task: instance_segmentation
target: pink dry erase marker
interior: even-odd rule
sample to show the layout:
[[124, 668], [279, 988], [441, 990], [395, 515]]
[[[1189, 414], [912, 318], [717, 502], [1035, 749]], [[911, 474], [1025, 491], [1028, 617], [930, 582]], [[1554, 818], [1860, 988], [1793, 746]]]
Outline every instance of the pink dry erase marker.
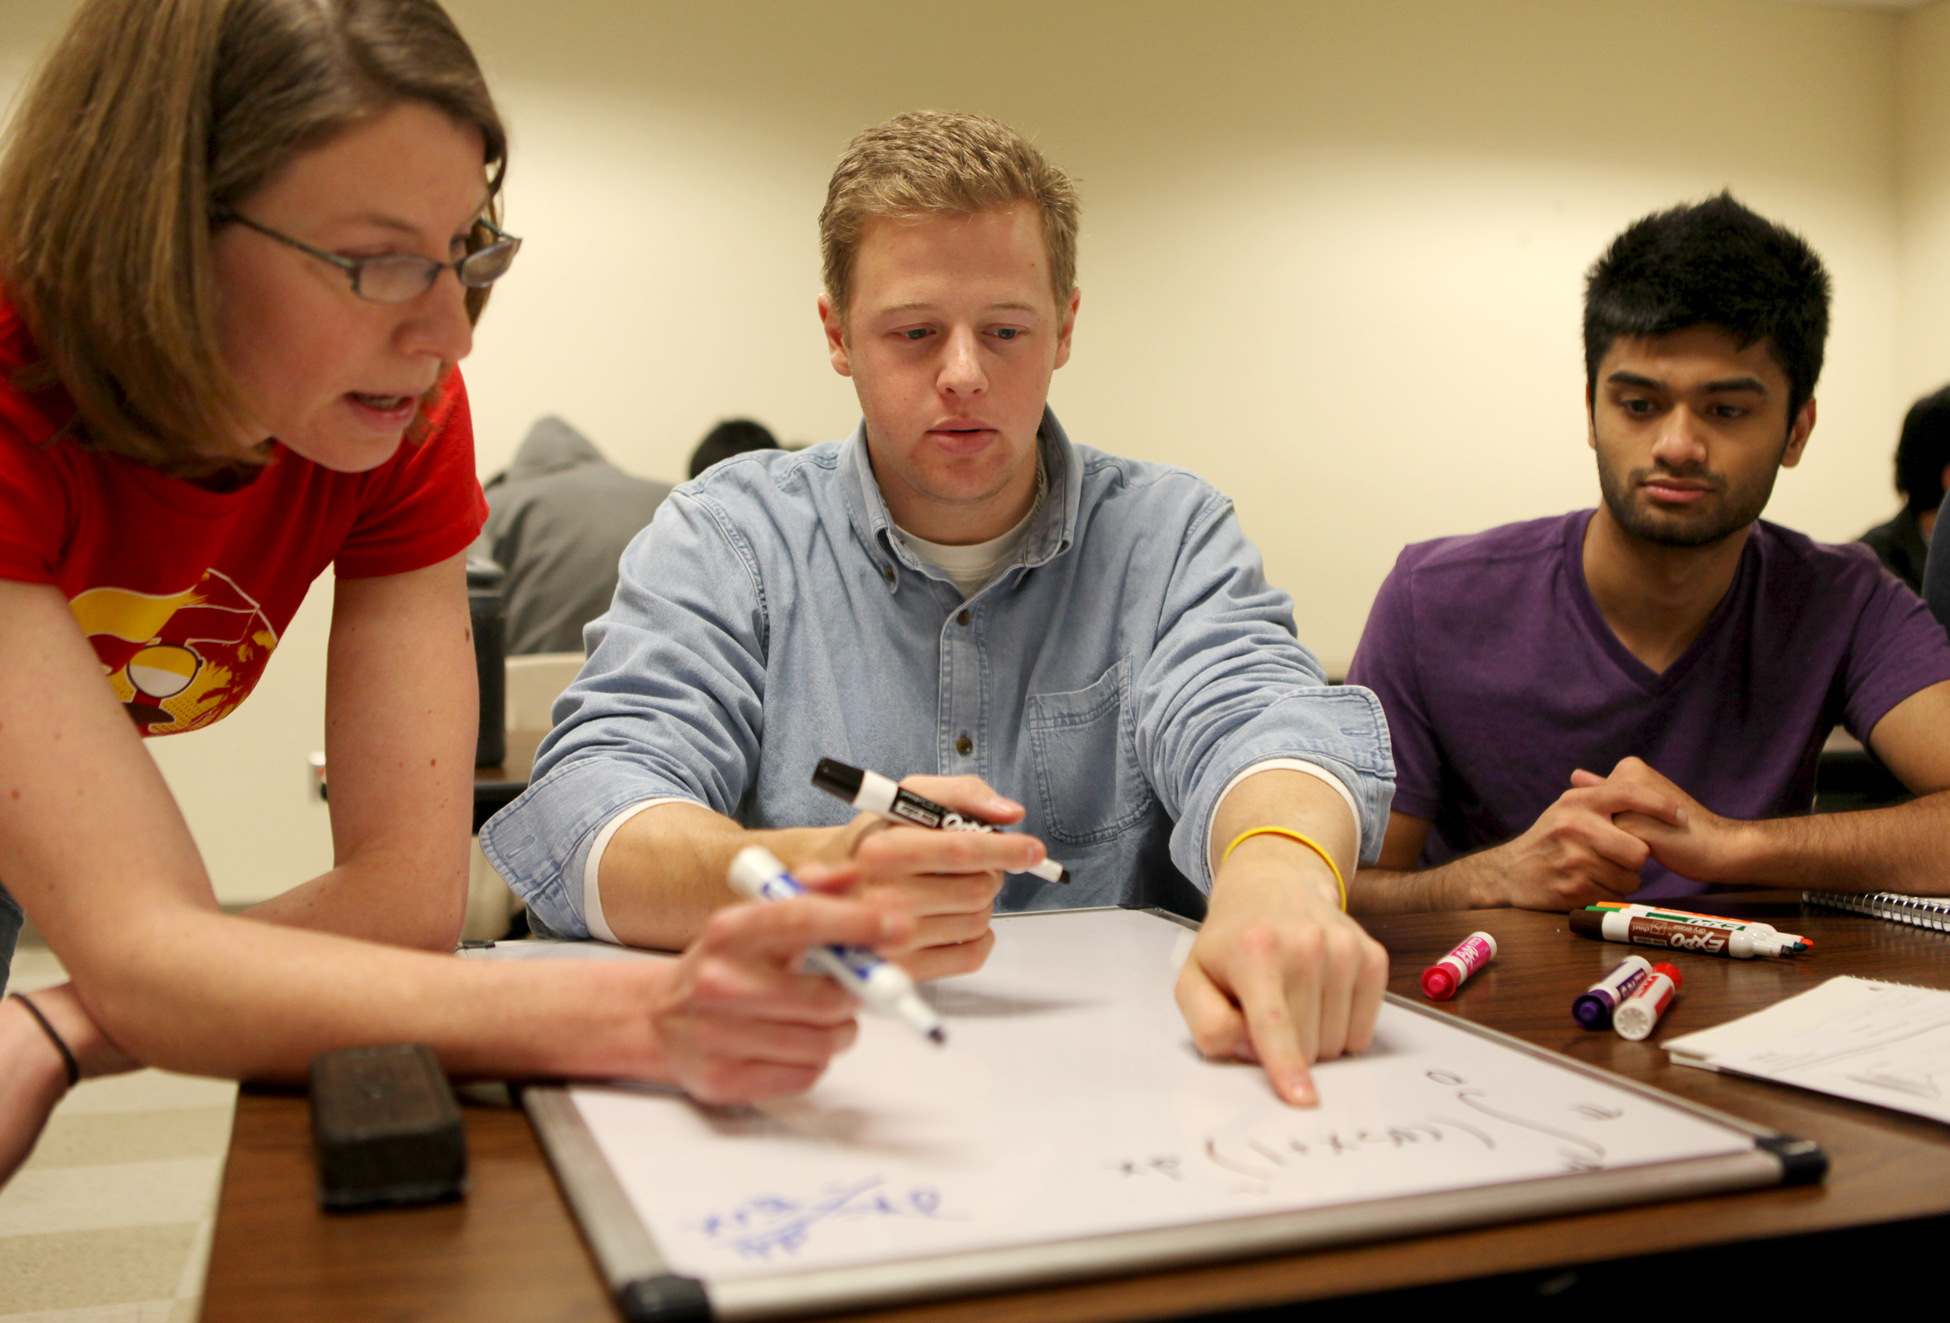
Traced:
[[1497, 949], [1494, 937], [1487, 932], [1479, 931], [1472, 934], [1447, 954], [1423, 972], [1421, 982], [1425, 995], [1434, 1000], [1449, 1000], [1463, 981], [1495, 957]]

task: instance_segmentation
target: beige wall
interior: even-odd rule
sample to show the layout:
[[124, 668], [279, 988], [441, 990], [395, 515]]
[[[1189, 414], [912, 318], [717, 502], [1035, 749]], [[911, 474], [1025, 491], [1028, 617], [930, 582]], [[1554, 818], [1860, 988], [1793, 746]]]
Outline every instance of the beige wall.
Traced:
[[1936, 3], [1905, 18], [1901, 29], [1899, 95], [1899, 203], [1901, 295], [1899, 329], [1899, 397], [1904, 401], [1950, 382], [1950, 79], [1950, 4]]
[[[914, 104], [979, 109], [1016, 123], [1081, 180], [1085, 204], [1078, 348], [1052, 399], [1075, 438], [1117, 452], [1185, 464], [1232, 492], [1275, 580], [1295, 592], [1301, 635], [1334, 667], [1351, 656], [1373, 591], [1403, 543], [1592, 503], [1577, 333], [1582, 269], [1633, 216], [1725, 186], [1803, 231], [1830, 262], [1838, 292], [1819, 431], [1802, 469], [1784, 476], [1770, 515], [1826, 539], [1848, 539], [1895, 508], [1887, 459], [1906, 400], [1950, 372], [1950, 96], [1935, 83], [1950, 57], [1950, 5], [1904, 14], [1754, 0], [1311, 0], [1217, 4], [993, 0], [978, 11], [856, 0], [814, 5], [733, 0], [702, 6], [611, 0], [449, 0], [487, 68], [514, 134], [508, 221], [528, 239], [518, 272], [496, 296], [469, 366], [484, 474], [503, 463], [537, 414], [561, 412], [631, 470], [675, 479], [695, 441], [716, 418], [749, 413], [795, 441], [843, 435], [856, 418], [849, 387], [826, 367], [814, 322], [814, 220], [832, 158], [857, 128]], [[316, 591], [254, 702], [220, 728], [156, 746], [228, 898], [265, 894], [326, 861], [323, 814], [300, 798], [302, 755], [318, 743], [323, 623]], [[0, 0], [0, 94], [58, 18], [59, 3]]]
[[523, 2], [457, 0], [455, 10], [482, 51], [518, 137], [509, 218], [532, 242], [484, 330], [472, 369], [484, 469], [501, 462], [535, 414], [558, 409], [631, 468], [669, 477], [715, 417], [748, 411], [798, 440], [843, 435], [855, 418], [850, 390], [825, 366], [811, 312], [817, 280], [812, 224], [831, 159], [853, 130], [908, 105], [953, 105], [990, 111], [1024, 128], [1082, 181], [1086, 207], [1078, 349], [1052, 397], [1074, 437], [1109, 449], [1190, 465], [1233, 493], [1275, 579], [1295, 591], [1301, 634], [1332, 663], [1351, 655], [1373, 590], [1403, 542], [1589, 503], [1593, 488], [1579, 409], [1578, 280], [1602, 243], [1633, 215], [1726, 185], [1809, 233], [1837, 274], [1836, 332], [1820, 434], [1803, 471], [1784, 480], [1774, 514], [1821, 536], [1847, 538], [1884, 515], [1895, 384], [1897, 18], [1882, 14], [1734, 0], [1628, 4], [1444, 0], [1208, 5], [990, 4], [989, 25], [1027, 38], [1007, 45], [940, 31], [937, 12], [903, 4], [611, 6], [583, 25]]

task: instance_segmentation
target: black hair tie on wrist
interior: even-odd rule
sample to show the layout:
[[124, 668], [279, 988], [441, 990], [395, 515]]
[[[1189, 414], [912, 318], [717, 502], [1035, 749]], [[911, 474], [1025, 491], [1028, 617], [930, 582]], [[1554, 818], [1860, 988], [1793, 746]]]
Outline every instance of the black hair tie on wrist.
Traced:
[[10, 995], [24, 1006], [57, 1049], [65, 1065], [68, 1087], [72, 1088], [80, 1081], [81, 1073], [77, 1060], [71, 1050], [39, 1008], [24, 994], [16, 992]]

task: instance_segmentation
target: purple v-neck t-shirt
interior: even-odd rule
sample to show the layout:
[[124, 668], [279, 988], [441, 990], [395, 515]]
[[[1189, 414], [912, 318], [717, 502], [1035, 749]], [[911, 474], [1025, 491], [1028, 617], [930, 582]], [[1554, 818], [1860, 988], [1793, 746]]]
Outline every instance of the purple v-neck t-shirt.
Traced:
[[[1811, 807], [1819, 749], [1837, 723], [1864, 741], [1883, 716], [1910, 695], [1950, 677], [1950, 640], [1919, 598], [1860, 545], [1826, 545], [1770, 523], [1756, 522], [1727, 595], [1689, 650], [1662, 674], [1633, 657], [1604, 621], [1585, 583], [1581, 554], [1589, 510], [1409, 546], [1379, 592], [1347, 679], [1376, 692], [1388, 718], [1397, 772], [1394, 810], [1432, 822], [1422, 863], [1439, 864], [1518, 836], [1567, 790], [1574, 768], [1605, 774], [1625, 756], [1638, 755], [1715, 813], [1744, 820], [1804, 813]], [[1695, 895], [1708, 888], [1648, 861], [1636, 899]]]

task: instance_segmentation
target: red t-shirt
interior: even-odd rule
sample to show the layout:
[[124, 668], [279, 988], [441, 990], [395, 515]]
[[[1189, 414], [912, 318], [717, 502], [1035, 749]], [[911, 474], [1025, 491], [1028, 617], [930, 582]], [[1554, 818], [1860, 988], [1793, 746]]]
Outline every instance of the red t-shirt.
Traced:
[[113, 688], [144, 736], [206, 727], [231, 712], [250, 692], [312, 581], [332, 562], [341, 578], [374, 577], [410, 571], [445, 560], [472, 543], [487, 512], [475, 473], [470, 414], [459, 372], [446, 375], [423, 444], [406, 444], [382, 466], [359, 475], [330, 471], [280, 447], [256, 479], [240, 490], [216, 494], [133, 461], [53, 438], [75, 410], [60, 386], [28, 392], [13, 382], [39, 355], [16, 311], [0, 297], [0, 578], [54, 584], [67, 597]]

